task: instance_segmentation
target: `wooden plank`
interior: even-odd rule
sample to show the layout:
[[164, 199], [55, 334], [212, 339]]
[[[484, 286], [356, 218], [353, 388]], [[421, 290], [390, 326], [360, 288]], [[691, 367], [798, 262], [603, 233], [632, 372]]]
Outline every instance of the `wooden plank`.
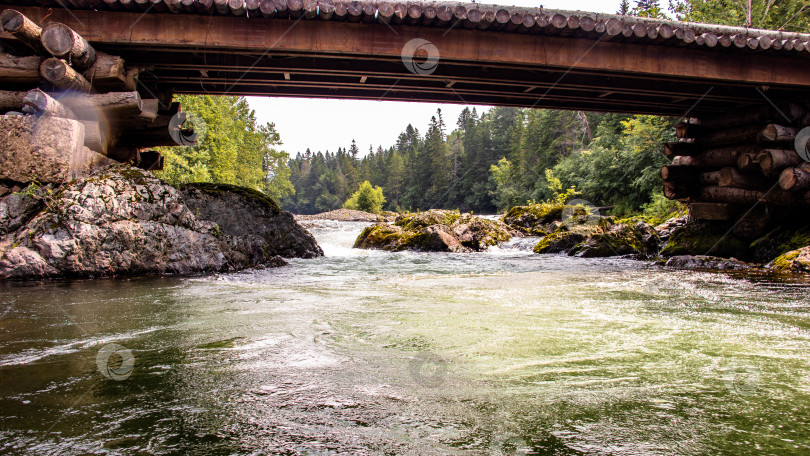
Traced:
[[6, 84], [37, 84], [41, 79], [39, 69], [42, 59], [37, 56], [16, 57], [5, 53], [0, 53], [0, 81]]

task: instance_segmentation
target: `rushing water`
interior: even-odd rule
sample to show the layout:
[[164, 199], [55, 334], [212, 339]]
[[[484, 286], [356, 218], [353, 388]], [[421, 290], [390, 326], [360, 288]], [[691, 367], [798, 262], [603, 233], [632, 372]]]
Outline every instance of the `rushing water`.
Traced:
[[810, 454], [810, 301], [805, 284], [797, 280], [669, 270], [634, 261], [532, 255], [530, 238], [479, 254], [396, 253], [352, 250], [350, 246], [364, 224], [320, 221], [312, 229], [327, 254], [316, 260], [294, 260], [284, 268], [200, 278], [75, 281], [0, 286], [0, 454], [243, 455], [455, 455], [625, 455]]

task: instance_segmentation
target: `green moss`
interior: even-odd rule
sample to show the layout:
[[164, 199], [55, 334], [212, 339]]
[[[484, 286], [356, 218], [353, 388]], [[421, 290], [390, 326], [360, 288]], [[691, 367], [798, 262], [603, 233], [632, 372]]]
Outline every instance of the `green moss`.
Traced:
[[412, 236], [404, 232], [399, 227], [383, 223], [366, 227], [361, 233], [355, 241], [354, 248], [378, 248], [383, 250], [398, 251], [407, 248]]
[[572, 254], [576, 254], [583, 257], [606, 257], [620, 255], [636, 254], [645, 255], [652, 253], [645, 244], [643, 240], [645, 234], [634, 224], [618, 224], [612, 226], [609, 232], [605, 232], [592, 234], [590, 238], [574, 247], [571, 251]]
[[559, 230], [545, 237], [538, 242], [533, 249], [533, 252], [538, 254], [551, 253], [557, 253], [569, 250], [582, 242], [585, 238], [584, 234], [563, 230]]
[[[457, 211], [432, 210], [427, 212], [400, 215], [393, 225], [382, 223], [365, 228], [355, 242], [354, 248], [374, 248], [393, 251], [406, 250], [437, 251], [458, 250], [463, 251], [468, 250], [479, 251], [510, 239], [512, 235], [503, 224], [467, 214], [461, 214]], [[448, 237], [454, 238], [455, 241], [444, 240]]]
[[257, 201], [265, 205], [271, 209], [274, 214], [280, 213], [281, 209], [278, 205], [272, 198], [257, 190], [229, 184], [205, 183], [188, 183], [179, 186], [180, 189], [189, 188], [197, 189], [204, 193], [217, 196], [229, 193], [235, 193]]
[[145, 172], [139, 169], [130, 166], [122, 165], [116, 165], [111, 167], [110, 166], [110, 170], [119, 175], [129, 180], [134, 182], [139, 185], [145, 185], [147, 184]]
[[785, 254], [778, 257], [772, 261], [770, 265], [772, 269], [784, 272], [792, 270], [792, 260], [798, 256], [798, 251], [794, 252], [789, 252]]
[[405, 230], [415, 230], [421, 228], [425, 228], [432, 225], [443, 225], [450, 226], [459, 219], [461, 215], [458, 210], [430, 210], [423, 212], [419, 212], [411, 214], [404, 214], [397, 217], [394, 224], [401, 227]]
[[544, 236], [554, 228], [546, 226], [561, 220], [564, 208], [564, 204], [548, 203], [542, 203], [528, 206], [516, 206], [510, 209], [501, 219], [504, 223], [512, 229], [517, 230], [525, 234]]
[[801, 253], [801, 250], [794, 250], [781, 255], [773, 260], [769, 265], [770, 268], [780, 272], [787, 272], [806, 271], [810, 270], [810, 262], [806, 261], [797, 261]]
[[768, 267], [779, 272], [800, 272], [805, 273], [810, 272], [810, 246], [807, 246], [800, 249], [790, 251], [778, 257], [769, 263]]

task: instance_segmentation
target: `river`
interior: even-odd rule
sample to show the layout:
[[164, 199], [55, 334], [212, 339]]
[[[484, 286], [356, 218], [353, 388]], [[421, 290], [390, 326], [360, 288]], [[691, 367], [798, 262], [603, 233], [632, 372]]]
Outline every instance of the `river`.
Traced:
[[195, 278], [63, 281], [0, 285], [0, 453], [12, 455], [557, 455], [810, 455], [810, 299], [806, 280], [668, 270], [647, 263], [621, 259], [585, 259], [531, 254], [532, 239], [523, 239], [484, 253], [466, 254], [360, 251], [350, 248], [363, 223], [319, 222], [311, 229], [327, 255], [316, 260], [291, 260], [287, 267]]

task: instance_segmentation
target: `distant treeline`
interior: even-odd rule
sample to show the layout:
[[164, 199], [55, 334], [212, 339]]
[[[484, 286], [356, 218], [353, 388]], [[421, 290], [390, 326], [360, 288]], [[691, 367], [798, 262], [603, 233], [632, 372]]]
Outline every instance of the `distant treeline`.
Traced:
[[365, 179], [382, 188], [387, 201], [385, 208], [391, 210], [423, 210], [431, 208], [458, 208], [483, 213], [490, 213], [530, 201], [544, 200], [554, 196], [554, 186], [575, 187], [583, 194], [579, 197], [603, 206], [616, 206], [619, 212], [636, 210], [660, 193], [659, 169], [667, 161], [661, 152], [661, 143], [672, 139], [673, 119], [659, 117], [511, 108], [494, 108], [480, 115], [475, 108], [466, 108], [459, 117], [454, 130], [448, 133], [440, 110], [432, 117], [426, 132], [422, 134], [410, 125], [399, 135], [395, 145], [386, 149], [379, 147], [361, 158], [357, 144], [336, 151], [299, 154], [289, 161], [290, 177], [295, 193], [282, 199], [284, 208], [297, 213], [316, 213], [340, 207]]

